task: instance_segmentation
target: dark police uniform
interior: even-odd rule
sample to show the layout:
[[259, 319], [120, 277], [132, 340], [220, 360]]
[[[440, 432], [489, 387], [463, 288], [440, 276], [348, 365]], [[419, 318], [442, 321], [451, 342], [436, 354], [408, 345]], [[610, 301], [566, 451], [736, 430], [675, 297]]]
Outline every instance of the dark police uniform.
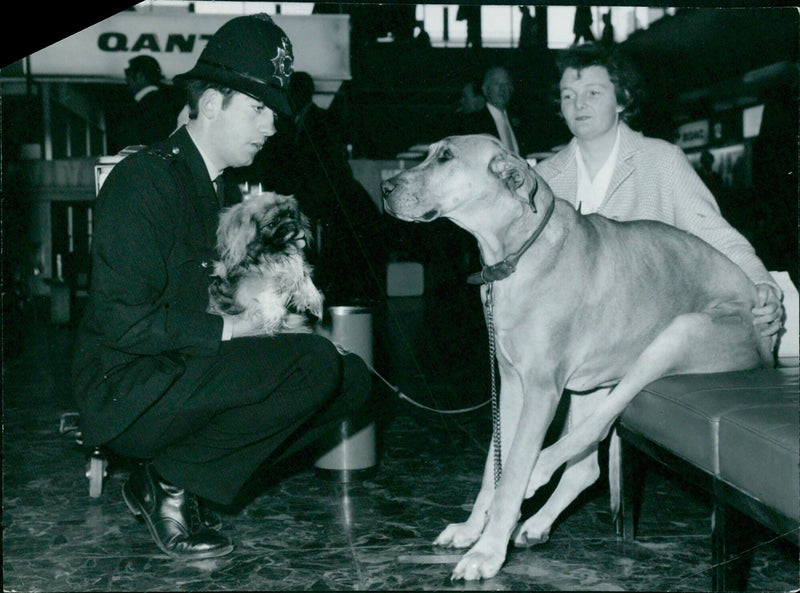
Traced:
[[[360, 409], [369, 399], [371, 379], [363, 360], [353, 355], [342, 356], [328, 340], [314, 334], [286, 334], [221, 342], [223, 318], [206, 312], [218, 214], [224, 203], [217, 196], [203, 160], [185, 127], [169, 138], [125, 158], [110, 172], [97, 199], [89, 303], [77, 334], [73, 368], [73, 391], [80, 408], [84, 441], [91, 445], [104, 443], [122, 455], [152, 460], [154, 468], [199, 496], [229, 505], [247, 480], [264, 461], [276, 461], [309, 445]], [[230, 204], [241, 199], [237, 188], [229, 198]]]

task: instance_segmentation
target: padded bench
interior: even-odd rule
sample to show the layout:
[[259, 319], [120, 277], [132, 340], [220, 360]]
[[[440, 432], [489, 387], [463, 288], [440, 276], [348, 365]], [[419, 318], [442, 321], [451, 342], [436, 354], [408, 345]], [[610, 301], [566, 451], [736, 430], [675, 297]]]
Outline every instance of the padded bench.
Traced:
[[720, 591], [744, 588], [746, 576], [733, 560], [742, 546], [735, 533], [743, 513], [798, 545], [800, 526], [800, 413], [798, 401], [798, 366], [788, 368], [666, 377], [655, 382], [639, 393], [620, 418], [616, 428], [621, 440], [622, 470], [621, 474], [622, 504], [617, 530], [624, 538], [635, 538], [643, 481], [648, 457], [661, 462], [710, 492], [712, 499], [712, 590]]

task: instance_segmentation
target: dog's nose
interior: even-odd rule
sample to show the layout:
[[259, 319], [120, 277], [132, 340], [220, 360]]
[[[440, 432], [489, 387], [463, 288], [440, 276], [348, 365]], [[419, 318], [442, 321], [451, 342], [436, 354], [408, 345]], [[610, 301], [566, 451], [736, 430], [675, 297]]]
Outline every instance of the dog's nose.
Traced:
[[396, 186], [396, 182], [395, 184], [392, 179], [387, 179], [389, 180], [384, 180], [381, 184], [382, 195], [384, 199], [395, 190]]

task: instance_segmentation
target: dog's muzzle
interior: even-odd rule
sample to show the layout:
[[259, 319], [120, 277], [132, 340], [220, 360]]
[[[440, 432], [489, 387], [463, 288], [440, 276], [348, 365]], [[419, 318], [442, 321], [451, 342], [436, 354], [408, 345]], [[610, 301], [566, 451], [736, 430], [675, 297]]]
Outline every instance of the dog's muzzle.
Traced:
[[277, 253], [283, 251], [302, 234], [302, 227], [299, 222], [291, 218], [286, 218], [270, 228], [268, 232], [261, 233], [261, 243], [266, 251], [272, 253]]
[[390, 178], [392, 179], [385, 180], [381, 183], [381, 187], [382, 199], [384, 206], [385, 210], [391, 215], [396, 216], [396, 214], [392, 207], [392, 205], [389, 200], [391, 195], [397, 187], [397, 185], [394, 181], [394, 178]]
[[[439, 216], [439, 211], [436, 209], [429, 210], [419, 215], [409, 214], [406, 212], [402, 212], [403, 208], [398, 208], [398, 200], [395, 191], [399, 188], [400, 184], [395, 181], [396, 176], [381, 183], [381, 187], [384, 209], [390, 215], [402, 220], [417, 222], [420, 221], [431, 221]], [[407, 203], [405, 210], [409, 209]], [[408, 200], [403, 201], [408, 203]]]
[[388, 197], [396, 188], [398, 184], [393, 180], [396, 178], [392, 177], [392, 178], [382, 181], [381, 186], [382, 196], [385, 201]]
[[398, 218], [400, 217], [394, 208], [391, 199], [392, 194], [397, 186], [390, 180], [386, 180], [381, 183], [382, 200], [385, 212], [394, 217]]

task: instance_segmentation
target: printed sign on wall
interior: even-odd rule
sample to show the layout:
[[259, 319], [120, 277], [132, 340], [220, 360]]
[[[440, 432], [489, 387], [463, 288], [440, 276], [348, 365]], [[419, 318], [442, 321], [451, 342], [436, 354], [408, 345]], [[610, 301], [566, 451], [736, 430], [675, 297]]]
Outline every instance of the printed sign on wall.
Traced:
[[[130, 59], [138, 55], [151, 55], [159, 61], [165, 77], [169, 79], [192, 68], [211, 35], [223, 24], [234, 17], [230, 15], [180, 14], [162, 14], [122, 12], [51, 45], [31, 55], [29, 72], [34, 78], [43, 77], [94, 78], [124, 80], [124, 71]], [[349, 15], [272, 15], [275, 21], [291, 39], [295, 54], [294, 70], [308, 72], [316, 80], [347, 80], [351, 79], [349, 41]]]
[[678, 136], [677, 145], [684, 149], [700, 147], [708, 144], [709, 138], [709, 120], [701, 120], [692, 122], [679, 126], [678, 131]]

